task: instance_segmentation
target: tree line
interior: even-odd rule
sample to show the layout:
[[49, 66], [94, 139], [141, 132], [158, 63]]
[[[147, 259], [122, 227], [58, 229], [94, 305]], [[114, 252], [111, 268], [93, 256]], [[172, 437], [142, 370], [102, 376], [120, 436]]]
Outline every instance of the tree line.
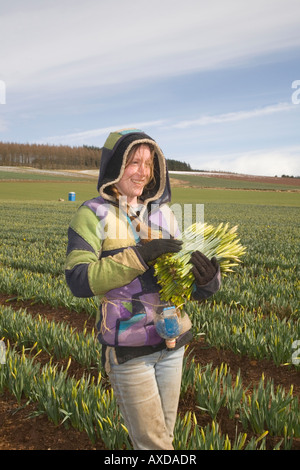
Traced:
[[0, 165], [13, 166], [27, 166], [42, 169], [57, 169], [68, 168], [72, 169], [93, 168], [98, 168], [100, 163], [101, 149], [86, 146], [78, 147], [73, 147], [61, 145], [59, 146], [40, 144], [31, 144], [9, 143], [0, 142]]
[[176, 160], [172, 159], [167, 159], [168, 170], [173, 171], [192, 171], [190, 164]]
[[[99, 168], [102, 149], [94, 146], [85, 145], [78, 147], [74, 147], [62, 145], [57, 146], [44, 144], [33, 144], [11, 143], [0, 142], [0, 166], [27, 166], [42, 169], [92, 169]], [[167, 159], [168, 169], [175, 171], [191, 171], [191, 166], [187, 163], [171, 159]]]

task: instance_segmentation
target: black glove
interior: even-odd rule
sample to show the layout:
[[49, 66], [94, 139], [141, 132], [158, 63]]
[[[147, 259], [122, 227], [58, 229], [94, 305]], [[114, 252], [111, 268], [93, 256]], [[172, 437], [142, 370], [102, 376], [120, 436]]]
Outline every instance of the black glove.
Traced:
[[180, 251], [182, 246], [182, 241], [175, 239], [155, 239], [139, 247], [135, 247], [143, 259], [146, 263], [153, 260], [162, 255], [166, 253], [171, 253], [171, 252], [175, 253]]
[[217, 271], [219, 266], [215, 257], [212, 258], [211, 261], [202, 253], [198, 251], [192, 253], [190, 261], [193, 265], [192, 272], [194, 274], [196, 285], [201, 286], [205, 285], [212, 280], [215, 275]]

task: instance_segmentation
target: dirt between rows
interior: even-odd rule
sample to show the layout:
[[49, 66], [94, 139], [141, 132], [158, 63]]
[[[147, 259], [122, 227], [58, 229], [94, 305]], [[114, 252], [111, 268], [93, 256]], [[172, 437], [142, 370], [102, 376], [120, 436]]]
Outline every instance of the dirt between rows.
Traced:
[[[44, 414], [32, 417], [32, 413], [38, 409], [35, 403], [26, 404], [27, 400], [23, 398], [20, 406], [15, 398], [6, 391], [0, 397], [0, 450], [105, 450], [104, 445], [100, 439], [94, 444], [89, 440], [87, 435], [72, 428], [66, 429], [64, 425], [56, 426]], [[280, 384], [288, 391], [293, 384], [293, 394], [300, 397], [300, 372], [286, 366], [276, 367], [272, 361], [264, 360], [254, 360], [245, 356], [239, 356], [228, 350], [219, 350], [207, 344], [204, 339], [191, 342], [189, 349], [196, 362], [204, 366], [211, 362], [215, 368], [223, 363], [228, 365], [234, 378], [240, 369], [243, 385], [252, 387], [258, 384], [263, 372], [266, 379], [273, 379], [275, 387]], [[40, 314], [50, 320], [63, 321], [80, 330], [85, 326], [90, 331], [95, 327], [94, 319], [83, 313], [72, 312], [65, 308], [54, 308], [48, 305], [34, 304], [29, 301], [22, 301], [10, 300], [13, 296], [0, 293], [0, 304], [10, 305], [15, 309], [26, 308], [31, 315]], [[212, 421], [210, 417], [196, 408], [193, 390], [189, 390], [180, 400], [179, 407], [179, 413], [183, 416], [186, 411], [195, 411], [199, 425], [205, 426]], [[237, 432], [245, 432], [242, 428], [238, 418], [230, 419], [226, 410], [221, 408], [217, 420], [222, 432], [228, 435], [232, 442]], [[80, 378], [84, 370], [80, 365], [72, 362], [69, 373]], [[275, 437], [267, 437], [267, 447], [271, 449], [280, 439]], [[300, 450], [300, 439], [296, 438], [293, 443], [292, 450]], [[43, 362], [49, 361], [49, 356], [41, 354], [38, 359]], [[249, 440], [253, 435], [248, 429], [247, 434]]]
[[[256, 182], [276, 184], [280, 185], [299, 186], [300, 182], [299, 178], [285, 177], [277, 177], [265, 176], [249, 175], [229, 174], [223, 174], [225, 173], [220, 174], [214, 173], [213, 177], [222, 179], [241, 180]], [[208, 177], [205, 172], [200, 176]]]
[[[278, 182], [273, 180], [273, 184], [277, 184], [277, 188], [251, 188], [237, 187], [235, 188], [219, 186], [217, 184], [214, 186], [207, 186], [203, 183], [201, 186], [192, 184], [184, 180], [172, 177], [170, 179], [171, 187], [192, 188], [204, 189], [217, 190], [240, 191], [245, 191], [266, 192], [270, 191], [277, 192], [300, 192], [299, 188], [299, 184], [298, 180], [291, 182], [286, 182], [282, 181]], [[216, 178], [221, 179], [237, 180], [257, 182], [258, 181], [264, 183], [272, 183], [271, 181], [263, 179], [265, 178], [257, 179], [253, 178], [225, 177], [216, 175]], [[284, 189], [280, 188], [284, 185], [289, 186], [291, 189]], [[289, 180], [289, 178], [283, 178], [283, 180]], [[203, 177], [210, 178], [207, 176], [203, 175]]]

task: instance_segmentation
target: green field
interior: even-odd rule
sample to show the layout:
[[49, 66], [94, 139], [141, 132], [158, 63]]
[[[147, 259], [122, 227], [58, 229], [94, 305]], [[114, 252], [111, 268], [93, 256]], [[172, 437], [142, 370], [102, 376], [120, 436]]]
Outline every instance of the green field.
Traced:
[[221, 204], [241, 204], [264, 205], [289, 206], [300, 207], [300, 193], [294, 192], [259, 191], [238, 190], [220, 189], [175, 188], [172, 191], [172, 202], [205, 204], [211, 202]]
[[40, 182], [25, 182], [0, 182], [0, 200], [10, 200], [19, 201], [23, 200], [32, 201], [50, 201], [54, 202], [61, 198], [67, 201], [69, 192], [76, 192], [76, 201], [82, 202], [93, 197], [97, 196], [96, 186], [96, 182], [79, 182], [75, 181], [65, 182], [54, 182], [50, 181]]
[[[52, 173], [48, 171], [43, 172], [17, 171], [2, 171], [0, 166], [0, 181], [12, 182], [16, 181], [35, 181], [33, 182], [42, 181], [74, 181], [75, 176], [71, 174], [67, 174], [67, 173], [63, 175], [61, 171], [58, 171], [58, 174]], [[87, 179], [87, 177], [78, 175], [75, 179], [80, 180]]]
[[[211, 449], [299, 449], [300, 429], [299, 391], [300, 381], [299, 347], [300, 339], [299, 288], [299, 193], [286, 191], [173, 187], [172, 204], [204, 204], [205, 221], [215, 226], [222, 222], [238, 226], [238, 234], [247, 251], [240, 265], [222, 281], [222, 288], [213, 298], [199, 304], [192, 302], [185, 306], [192, 321], [195, 343], [201, 345], [205, 342], [197, 361], [185, 362], [181, 396], [183, 403], [189, 403], [188, 407], [180, 408], [175, 429], [174, 448], [184, 450]], [[69, 222], [81, 202], [96, 195], [96, 179], [90, 182], [67, 181], [24, 182], [0, 181], [0, 292], [12, 300], [0, 305], [0, 338], [8, 347], [6, 364], [0, 364], [0, 396], [6, 389], [24, 407], [31, 401], [37, 403], [38, 412], [46, 414], [55, 425], [72, 427], [88, 434], [92, 442], [103, 441], [107, 449], [131, 449], [130, 442], [100, 362], [101, 347], [94, 339], [94, 332], [85, 328], [85, 319], [95, 317], [97, 299], [78, 299], [70, 293], [63, 276]], [[82, 320], [82, 328], [73, 330], [62, 319], [50, 321], [43, 313], [43, 306], [52, 307], [51, 315], [55, 318], [55, 311], [62, 307]], [[201, 354], [211, 350], [226, 358], [218, 368], [209, 363], [200, 367]], [[34, 317], [24, 308], [17, 310], [9, 305], [15, 299], [40, 306], [40, 315]], [[248, 363], [253, 360], [256, 368], [264, 372], [258, 384], [246, 384], [250, 369], [242, 365]], [[81, 379], [72, 377], [68, 370], [70, 357], [73, 364], [79, 364], [84, 372]], [[240, 369], [234, 376], [225, 360], [233, 355], [239, 361]], [[69, 191], [76, 191], [76, 202], [68, 202]], [[44, 356], [43, 366], [34, 358], [38, 351]]]
[[300, 191], [300, 179], [298, 178], [293, 181], [299, 184], [294, 185], [282, 184], [281, 178], [276, 178], [276, 181], [269, 182], [265, 181], [261, 181], [260, 178], [251, 180], [243, 179], [242, 177], [232, 178], [224, 178], [212, 176], [207, 176], [188, 174], [187, 175], [181, 174], [177, 175], [171, 174], [171, 182], [173, 178], [177, 178], [181, 181], [192, 187], [231, 189], [263, 190], [267, 190], [271, 191], [280, 189], [281, 191], [294, 189]]
[[[300, 207], [300, 192], [278, 191], [216, 189], [186, 188], [174, 187], [172, 190], [172, 203], [193, 203], [204, 204], [210, 202], [218, 203], [241, 204], [270, 205], [291, 206]], [[93, 197], [97, 197], [96, 181], [86, 182], [73, 181], [58, 182], [49, 181], [41, 182], [24, 182], [0, 181], [0, 200], [5, 201], [19, 201], [23, 200], [34, 201], [57, 201], [60, 199], [68, 200], [68, 192], [76, 192], [76, 202], [81, 203]]]

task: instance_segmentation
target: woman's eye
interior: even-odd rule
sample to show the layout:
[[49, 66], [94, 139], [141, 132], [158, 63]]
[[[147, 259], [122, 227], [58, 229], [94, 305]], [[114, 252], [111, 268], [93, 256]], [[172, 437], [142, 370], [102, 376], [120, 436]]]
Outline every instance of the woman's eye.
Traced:
[[[137, 160], [133, 160], [130, 164], [130, 165], [134, 165], [136, 166], [141, 164], [143, 163]], [[145, 162], [144, 165], [148, 167], [151, 167], [151, 163], [152, 165], [151, 161], [149, 162]]]

